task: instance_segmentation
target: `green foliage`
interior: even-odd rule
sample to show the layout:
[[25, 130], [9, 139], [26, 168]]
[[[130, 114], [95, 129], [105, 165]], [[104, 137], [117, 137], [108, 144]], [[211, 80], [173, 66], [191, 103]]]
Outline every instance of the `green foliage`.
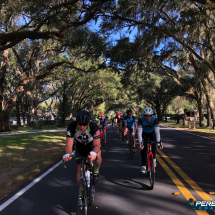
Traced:
[[44, 121], [40, 119], [41, 120], [37, 120], [36, 122], [36, 126], [38, 129], [42, 129], [42, 128], [44, 125]]

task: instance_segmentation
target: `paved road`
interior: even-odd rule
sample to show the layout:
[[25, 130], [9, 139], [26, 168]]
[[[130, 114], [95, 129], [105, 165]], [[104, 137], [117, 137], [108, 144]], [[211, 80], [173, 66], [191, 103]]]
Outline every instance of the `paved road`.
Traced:
[[[214, 183], [215, 181], [215, 161], [214, 157], [215, 151], [215, 141], [199, 137], [169, 128], [161, 128], [161, 134], [164, 145], [164, 154], [158, 153], [158, 164], [156, 170], [156, 182], [153, 190], [149, 190], [149, 186], [148, 178], [141, 174], [140, 170], [141, 164], [139, 149], [132, 161], [129, 157], [129, 150], [118, 140], [115, 128], [108, 127], [107, 136], [107, 144], [102, 151], [103, 162], [100, 171], [101, 177], [101, 181], [96, 188], [96, 196], [94, 205], [89, 208], [89, 214], [100, 215], [141, 215], [145, 214], [160, 215], [187, 214], [196, 214], [196, 211], [188, 211], [186, 204], [187, 199], [192, 197], [198, 200], [206, 200], [215, 199], [213, 195], [208, 195], [208, 192], [215, 191]], [[4, 209], [0, 213], [0, 215], [75, 215], [76, 199], [76, 194], [77, 190], [76, 183], [76, 165], [74, 160], [68, 163], [68, 168], [64, 169], [59, 166], [35, 185]], [[214, 211], [202, 212], [197, 214], [215, 214]], [[179, 191], [182, 195], [176, 196], [171, 194]], [[5, 199], [0, 202], [2, 204]]]

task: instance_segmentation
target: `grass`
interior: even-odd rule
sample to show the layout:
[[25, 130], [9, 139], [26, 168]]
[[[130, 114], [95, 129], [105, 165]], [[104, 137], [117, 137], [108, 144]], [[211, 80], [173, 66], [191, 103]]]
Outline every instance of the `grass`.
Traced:
[[[21, 131], [26, 130], [30, 130], [28, 131], [33, 130], [42, 130], [37, 128], [36, 128], [24, 125], [20, 125], [22, 126], [19, 126], [19, 130]], [[60, 129], [64, 127], [53, 126], [55, 125], [51, 125], [47, 126], [43, 126], [42, 129]]]
[[53, 163], [60, 159], [64, 153], [65, 141], [65, 132], [57, 132], [51, 133], [26, 134], [10, 136], [4, 136], [0, 137], [0, 199], [1, 199], [30, 179]]

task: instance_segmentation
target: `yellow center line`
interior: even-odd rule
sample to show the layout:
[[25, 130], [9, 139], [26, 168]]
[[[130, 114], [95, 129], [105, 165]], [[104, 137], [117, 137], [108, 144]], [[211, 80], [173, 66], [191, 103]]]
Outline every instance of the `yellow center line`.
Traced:
[[179, 173], [182, 177], [196, 192], [204, 201], [213, 201], [213, 199], [198, 186], [192, 179], [177, 166], [173, 161], [160, 150], [159, 149], [157, 150], [162, 156], [163, 157], [164, 157], [167, 162]]
[[[189, 200], [191, 198], [195, 201], [197, 200], [194, 197], [184, 185], [176, 176], [164, 162], [159, 156], [156, 156], [156, 158], [160, 164], [164, 169], [175, 184], [187, 200]], [[199, 215], [208, 215], [208, 213], [204, 210], [205, 211], [200, 211], [196, 210], [196, 213]]]

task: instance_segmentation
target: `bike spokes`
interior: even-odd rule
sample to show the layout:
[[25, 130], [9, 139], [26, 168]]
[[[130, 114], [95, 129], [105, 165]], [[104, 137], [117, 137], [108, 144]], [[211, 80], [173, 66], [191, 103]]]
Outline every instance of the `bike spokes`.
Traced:
[[154, 186], [155, 176], [154, 162], [152, 156], [150, 158], [150, 167], [149, 172], [148, 176], [149, 174], [150, 187], [152, 190]]
[[78, 199], [77, 204], [77, 215], [87, 215], [87, 199], [86, 186], [83, 179], [80, 179], [79, 182], [78, 189], [78, 193], [77, 197], [78, 195], [77, 201]]

